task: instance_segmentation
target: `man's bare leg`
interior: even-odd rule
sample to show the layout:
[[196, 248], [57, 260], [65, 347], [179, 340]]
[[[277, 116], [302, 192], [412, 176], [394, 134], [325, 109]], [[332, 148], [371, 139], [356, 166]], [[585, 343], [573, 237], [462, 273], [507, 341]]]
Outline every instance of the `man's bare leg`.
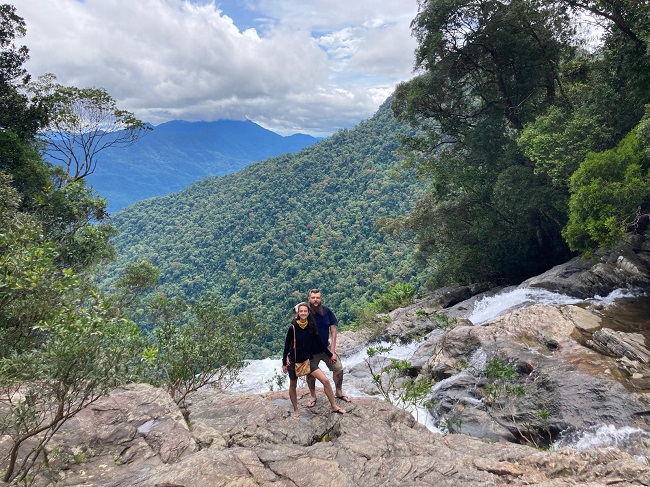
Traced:
[[345, 402], [351, 402], [351, 400], [344, 394], [342, 390], [343, 376], [343, 370], [333, 371], [333, 379], [335, 386], [335, 394], [336, 398], [343, 400]]

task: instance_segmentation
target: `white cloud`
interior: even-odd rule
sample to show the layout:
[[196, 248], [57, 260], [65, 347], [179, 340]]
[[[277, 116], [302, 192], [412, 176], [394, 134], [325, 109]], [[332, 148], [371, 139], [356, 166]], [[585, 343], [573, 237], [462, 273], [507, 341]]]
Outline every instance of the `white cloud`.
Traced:
[[[172, 119], [197, 120], [250, 119], [280, 133], [307, 132], [316, 135], [329, 134], [343, 127], [350, 127], [369, 117], [392, 91], [397, 82], [410, 78], [415, 41], [410, 35], [409, 25], [417, 10], [417, 0], [320, 0], [316, 3], [295, 0], [229, 0], [237, 3], [238, 11], [229, 15], [227, 2], [168, 0], [52, 0], [37, 2], [30, 0], [12, 0], [19, 14], [27, 23], [28, 35], [22, 40], [30, 49], [29, 71], [36, 76], [51, 71], [61, 83], [81, 87], [102, 86], [117, 100], [120, 107], [133, 111], [139, 118], [155, 124]], [[248, 18], [241, 17], [249, 7]]]

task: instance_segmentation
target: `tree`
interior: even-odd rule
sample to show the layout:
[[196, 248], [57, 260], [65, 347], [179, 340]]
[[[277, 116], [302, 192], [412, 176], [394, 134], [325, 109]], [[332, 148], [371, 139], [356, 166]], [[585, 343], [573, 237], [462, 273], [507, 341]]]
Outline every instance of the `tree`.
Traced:
[[21, 197], [11, 183], [11, 178], [0, 171], [0, 261], [0, 340], [3, 344], [0, 358], [4, 358], [15, 349], [25, 349], [32, 346], [33, 334], [31, 328], [32, 324], [51, 317], [53, 312], [59, 305], [61, 287], [70, 285], [70, 276], [62, 273], [54, 264], [57, 254], [55, 244], [44, 239], [42, 227], [34, 216], [24, 211], [20, 211]]
[[396, 93], [395, 105], [402, 116], [410, 119], [429, 120], [439, 125], [441, 137], [457, 140], [464, 131], [470, 130], [477, 120], [495, 110], [499, 111], [513, 128], [520, 130], [534, 112], [535, 107], [554, 104], [560, 84], [558, 65], [567, 48], [566, 39], [571, 30], [564, 7], [535, 0], [496, 1], [492, 0], [426, 0], [420, 2], [419, 12], [412, 24], [414, 34], [418, 41], [415, 66], [426, 74], [400, 86]]
[[140, 333], [134, 323], [112, 317], [112, 312], [93, 296], [78, 295], [76, 299], [69, 300], [58, 309], [54, 317], [33, 327], [34, 331], [41, 334], [41, 344], [22, 352], [17, 350], [0, 360], [0, 402], [3, 406], [0, 418], [0, 433], [10, 436], [12, 443], [5, 466], [3, 482], [24, 481], [53, 436], [65, 422], [117, 386], [133, 380], [139, 355]]
[[141, 335], [135, 324], [116, 316], [113, 310], [102, 301], [83, 278], [58, 263], [60, 247], [48, 239], [37, 218], [21, 209], [20, 196], [11, 183], [11, 178], [0, 171], [0, 305], [0, 399], [0, 434], [10, 436], [11, 442], [8, 457], [0, 460], [4, 469], [3, 481], [8, 482], [24, 480], [52, 437], [66, 421], [117, 385], [133, 378]]
[[148, 261], [143, 260], [133, 263], [128, 263], [124, 268], [121, 275], [115, 283], [115, 292], [112, 297], [114, 303], [114, 307], [121, 313], [134, 307], [141, 302], [143, 295], [152, 289], [158, 283], [160, 275], [160, 270]]
[[54, 83], [53, 75], [46, 75], [33, 86], [33, 92], [48, 99], [50, 114], [49, 122], [40, 133], [45, 142], [45, 154], [65, 167], [65, 176], [62, 180], [62, 184], [69, 184], [94, 173], [100, 152], [113, 147], [125, 147], [134, 143], [151, 128], [134, 116], [131, 112], [118, 108], [114, 99], [103, 88], [85, 88], [67, 87]]
[[25, 21], [17, 15], [15, 7], [7, 4], [0, 4], [0, 170], [14, 177], [13, 183], [25, 197], [22, 204], [29, 204], [33, 196], [44, 188], [48, 180], [48, 173], [40, 157], [31, 144], [33, 137], [46, 120], [46, 112], [42, 103], [37, 99], [29, 99], [24, 90], [31, 79], [23, 65], [28, 60], [28, 49], [24, 46], [16, 46], [15, 40], [26, 35]]
[[567, 5], [576, 10], [583, 11], [598, 22], [602, 26], [609, 30], [613, 28], [619, 31], [631, 41], [639, 51], [645, 53], [647, 49], [647, 31], [650, 26], [650, 16], [647, 11], [650, 4], [647, 0], [561, 0]]
[[598, 153], [589, 153], [570, 180], [571, 198], [569, 204], [569, 220], [563, 233], [572, 249], [583, 252], [590, 252], [599, 247], [612, 245], [627, 232], [641, 233], [646, 230], [650, 216], [650, 156], [646, 146], [641, 145], [637, 128], [625, 137], [615, 148]]
[[150, 343], [147, 354], [150, 370], [150, 381], [165, 388], [187, 417], [186, 398], [188, 394], [208, 385], [214, 385], [220, 388], [226, 388], [234, 383], [240, 370], [244, 367], [244, 359], [251, 343], [262, 331], [248, 312], [236, 316], [223, 306], [217, 298], [205, 296], [190, 305], [180, 298], [168, 298], [160, 293], [151, 303], [152, 318], [156, 326], [150, 335]]
[[589, 151], [600, 151], [610, 147], [619, 129], [618, 124], [620, 119], [616, 117], [614, 105], [621, 97], [610, 85], [600, 80], [595, 73], [584, 79], [576, 79], [567, 90], [572, 100], [571, 104], [554, 105], [526, 126], [518, 140], [518, 144], [528, 159], [533, 161], [536, 174], [546, 174], [557, 188], [568, 188], [569, 179]]
[[410, 216], [402, 221], [403, 227], [415, 233], [419, 260], [427, 265], [430, 285], [437, 286], [479, 280], [517, 281], [566, 258], [568, 253], [559, 236], [565, 219], [562, 210], [566, 189], [548, 188], [549, 182], [542, 171], [535, 175], [535, 163], [515, 143], [524, 127], [549, 108], [558, 104], [569, 104], [561, 69], [564, 60], [573, 54], [574, 48], [570, 41], [574, 31], [566, 4], [537, 0], [427, 0], [420, 2], [419, 12], [412, 25], [418, 44], [416, 59], [417, 77], [398, 86], [393, 104], [394, 115], [418, 127], [416, 136], [405, 139], [409, 165], [417, 170], [419, 176], [430, 182], [430, 193], [420, 201]]
[[17, 15], [15, 6], [7, 4], [0, 4], [0, 132], [12, 131], [22, 139], [32, 137], [42, 125], [46, 118], [46, 113], [42, 104], [37, 100], [30, 101], [25, 92], [21, 92], [21, 89], [26, 87], [30, 80], [30, 77], [23, 65], [29, 58], [27, 46], [15, 46], [15, 40], [27, 34], [24, 19]]

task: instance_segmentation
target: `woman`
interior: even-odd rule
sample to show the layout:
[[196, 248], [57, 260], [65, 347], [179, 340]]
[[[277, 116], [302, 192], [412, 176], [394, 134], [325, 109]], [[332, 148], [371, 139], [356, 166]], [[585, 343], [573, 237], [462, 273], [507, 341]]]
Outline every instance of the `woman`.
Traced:
[[[294, 418], [298, 420], [299, 416], [297, 397], [297, 384], [298, 378], [295, 372], [295, 363], [310, 359], [316, 354], [324, 352], [327, 356], [336, 360], [336, 354], [331, 353], [319, 335], [313, 318], [310, 313], [307, 303], [302, 302], [294, 307], [294, 318], [286, 336], [284, 349], [282, 370], [285, 374], [289, 373], [290, 381], [289, 395], [294, 411]], [[330, 403], [333, 412], [345, 415], [346, 411], [337, 405], [331, 385], [324, 373], [315, 362], [311, 362], [311, 371], [309, 375], [319, 380]], [[294, 332], [295, 334], [295, 352], [294, 349]]]

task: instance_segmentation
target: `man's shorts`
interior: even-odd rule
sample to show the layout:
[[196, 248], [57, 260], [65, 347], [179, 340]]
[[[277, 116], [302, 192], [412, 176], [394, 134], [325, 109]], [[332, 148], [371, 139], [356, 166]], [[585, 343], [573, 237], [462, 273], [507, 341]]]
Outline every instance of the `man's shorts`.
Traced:
[[319, 363], [322, 360], [327, 366], [330, 371], [343, 371], [343, 366], [340, 358], [337, 354], [337, 361], [331, 365], [330, 358], [324, 353], [322, 353], [313, 355], [312, 362], [312, 370], [314, 370], [313, 367], [314, 360], [316, 363], [317, 368]]

